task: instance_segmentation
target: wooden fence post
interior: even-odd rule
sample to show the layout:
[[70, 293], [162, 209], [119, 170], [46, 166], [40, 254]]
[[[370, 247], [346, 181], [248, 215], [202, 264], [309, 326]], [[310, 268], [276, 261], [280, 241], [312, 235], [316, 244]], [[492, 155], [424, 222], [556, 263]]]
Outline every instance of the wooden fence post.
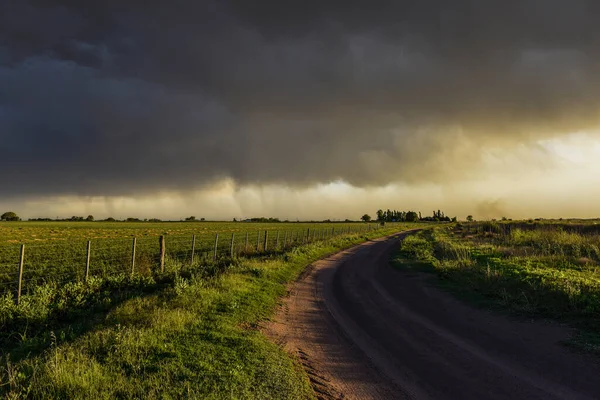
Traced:
[[309, 242], [310, 240], [310, 228], [307, 228], [307, 231], [306, 242]]
[[192, 236], [192, 246], [191, 255], [190, 266], [193, 266], [194, 258], [195, 248], [196, 240], [196, 236], [194, 233]]
[[135, 264], [136, 246], [136, 238], [134, 237], [132, 242], [132, 246], [131, 271], [131, 276], [135, 275], [134, 274], [135, 268]]
[[265, 229], [264, 245], [264, 249], [263, 249], [265, 253], [267, 251], [268, 243], [268, 231], [266, 230]]
[[218, 244], [218, 240], [219, 236], [218, 232], [215, 237], [214, 252], [213, 258], [213, 262], [215, 262], [217, 258]]
[[164, 273], [165, 258], [166, 248], [165, 242], [165, 238], [162, 234], [159, 238], [160, 251], [159, 255], [160, 271], [162, 273]]
[[89, 275], [90, 262], [91, 252], [91, 241], [88, 241], [87, 243], [87, 247], [86, 266], [84, 278], [84, 282], [86, 282], [87, 283]]
[[230, 250], [230, 257], [233, 258], [234, 256], [234, 243], [235, 233], [232, 233], [231, 239]]
[[24, 260], [25, 246], [23, 243], [20, 250], [19, 267], [18, 283], [17, 298], [16, 302], [18, 306], [20, 303], [22, 288], [22, 280], [24, 265]]

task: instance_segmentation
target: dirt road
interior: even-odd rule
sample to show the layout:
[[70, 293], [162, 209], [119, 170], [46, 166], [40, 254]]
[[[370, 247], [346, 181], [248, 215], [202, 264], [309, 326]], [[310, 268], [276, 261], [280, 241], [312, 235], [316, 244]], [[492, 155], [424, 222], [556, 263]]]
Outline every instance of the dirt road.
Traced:
[[298, 357], [308, 373], [319, 398], [374, 399], [600, 399], [600, 366], [594, 358], [570, 352], [558, 343], [572, 333], [566, 328], [549, 323], [516, 321], [467, 306], [428, 283], [427, 275], [398, 271], [389, 267], [388, 260], [401, 235], [369, 242], [315, 263], [305, 273], [292, 287], [290, 293], [276, 319], [265, 329], [272, 338]]

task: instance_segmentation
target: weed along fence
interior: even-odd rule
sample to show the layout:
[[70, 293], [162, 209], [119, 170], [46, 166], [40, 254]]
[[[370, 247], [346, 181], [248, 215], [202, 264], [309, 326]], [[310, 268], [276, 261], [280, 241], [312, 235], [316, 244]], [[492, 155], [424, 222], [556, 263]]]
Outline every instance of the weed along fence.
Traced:
[[33, 288], [46, 283], [86, 282], [94, 277], [153, 275], [171, 271], [176, 265], [202, 266], [222, 260], [281, 252], [303, 244], [326, 240], [344, 235], [365, 233], [380, 228], [377, 224], [319, 225], [301, 229], [279, 229], [275, 227], [263, 230], [231, 231], [224, 231], [216, 233], [201, 233], [183, 236], [179, 235], [147, 236], [118, 239], [100, 239], [76, 241], [58, 241], [15, 245], [0, 247], [0, 294], [15, 293], [15, 301], [19, 302], [22, 295]]

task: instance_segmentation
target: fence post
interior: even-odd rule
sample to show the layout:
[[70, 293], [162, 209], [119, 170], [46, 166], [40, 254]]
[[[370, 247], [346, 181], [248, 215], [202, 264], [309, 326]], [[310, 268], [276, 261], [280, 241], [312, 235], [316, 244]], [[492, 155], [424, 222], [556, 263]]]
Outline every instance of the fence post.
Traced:
[[193, 266], [194, 258], [195, 248], [196, 240], [196, 236], [194, 233], [192, 236], [192, 246], [191, 255], [190, 266]]
[[134, 274], [135, 268], [135, 264], [136, 246], [136, 239], [134, 236], [132, 243], [132, 252], [131, 271], [131, 276], [135, 275]]
[[86, 282], [87, 283], [89, 275], [90, 262], [91, 252], [91, 241], [88, 241], [87, 243], [87, 247], [86, 266], [84, 278], [84, 282]]
[[234, 243], [235, 233], [232, 233], [231, 239], [230, 250], [230, 257], [233, 258], [234, 256]]
[[213, 262], [215, 262], [217, 258], [218, 243], [218, 239], [219, 237], [218, 232], [215, 237], [214, 252], [213, 258]]
[[279, 241], [280, 233], [281, 232], [277, 231], [276, 242], [276, 249], [279, 249]]
[[264, 252], [268, 251], [267, 250], [268, 244], [268, 232], [269, 231], [265, 230], [264, 247]]
[[20, 303], [20, 301], [22, 289], [22, 278], [24, 266], [24, 261], [25, 245], [23, 244], [22, 243], [20, 251], [19, 265], [18, 286], [17, 295], [17, 299], [16, 301], [18, 306]]
[[306, 242], [308, 243], [310, 240], [310, 228], [307, 228], [307, 233]]
[[166, 250], [165, 242], [165, 238], [162, 234], [159, 238], [160, 251], [159, 255], [160, 271], [162, 273], [164, 273], [165, 256]]

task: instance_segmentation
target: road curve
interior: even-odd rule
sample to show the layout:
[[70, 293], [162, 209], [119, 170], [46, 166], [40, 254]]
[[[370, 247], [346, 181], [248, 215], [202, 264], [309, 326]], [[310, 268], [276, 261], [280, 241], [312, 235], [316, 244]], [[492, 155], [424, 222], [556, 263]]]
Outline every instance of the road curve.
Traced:
[[266, 327], [265, 332], [289, 352], [297, 356], [309, 375], [318, 398], [375, 399], [600, 399], [600, 364], [592, 357], [571, 352], [559, 343], [572, 333], [566, 328], [551, 323], [518, 321], [470, 307], [428, 284], [428, 277], [420, 273], [397, 271], [388, 266], [390, 254], [406, 232], [389, 237], [368, 242], [314, 263], [290, 289], [290, 294], [274, 321]]

